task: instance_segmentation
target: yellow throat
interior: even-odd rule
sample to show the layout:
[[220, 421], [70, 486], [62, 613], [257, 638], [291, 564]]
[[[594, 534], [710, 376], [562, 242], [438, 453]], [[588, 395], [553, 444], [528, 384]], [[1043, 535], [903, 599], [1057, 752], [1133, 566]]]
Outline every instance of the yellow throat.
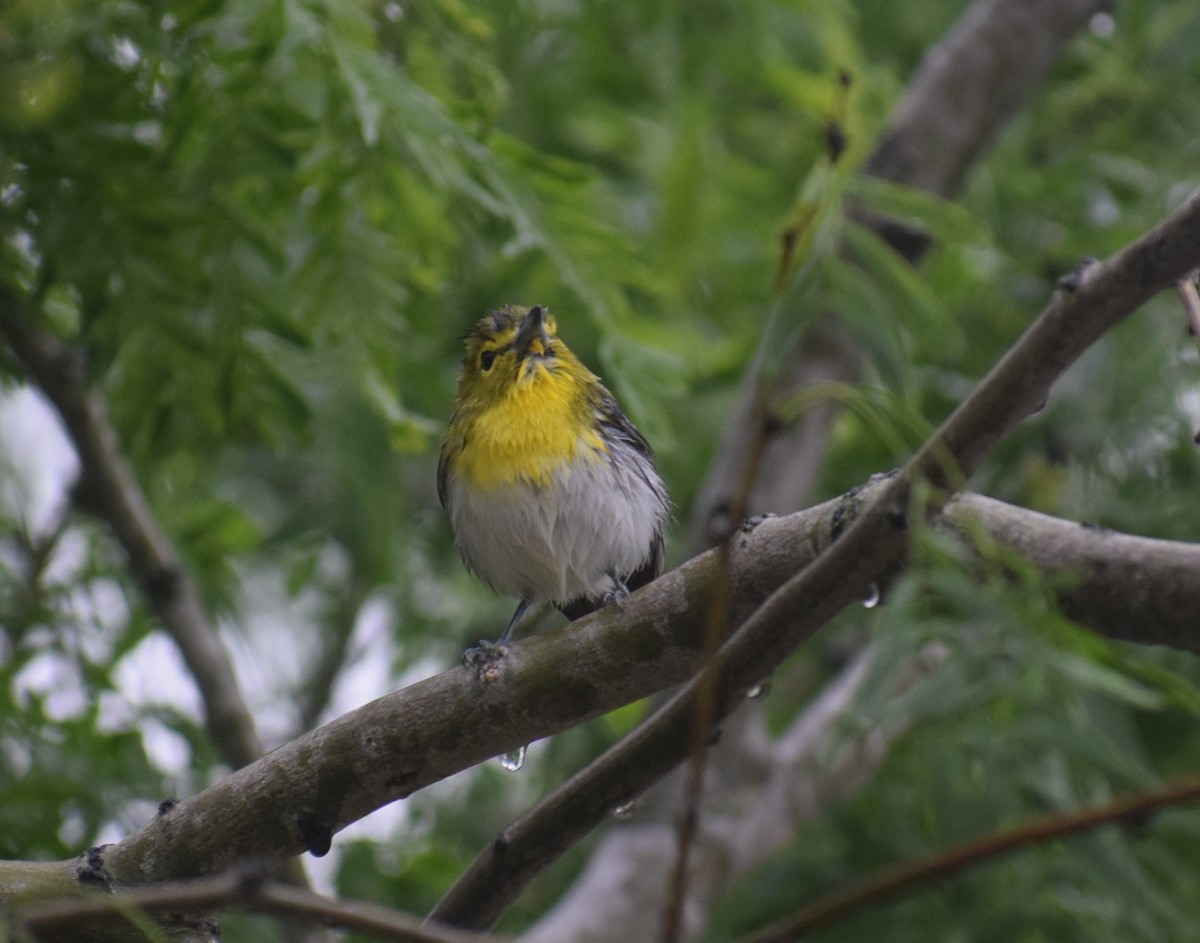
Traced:
[[596, 427], [597, 399], [604, 391], [598, 380], [558, 338], [555, 319], [540, 308], [509, 307], [495, 312], [477, 324], [467, 338], [467, 353], [460, 380], [455, 412], [443, 443], [443, 458], [447, 473], [476, 488], [491, 490], [523, 480], [538, 487], [548, 485], [557, 472], [579, 460], [594, 460], [608, 450]]

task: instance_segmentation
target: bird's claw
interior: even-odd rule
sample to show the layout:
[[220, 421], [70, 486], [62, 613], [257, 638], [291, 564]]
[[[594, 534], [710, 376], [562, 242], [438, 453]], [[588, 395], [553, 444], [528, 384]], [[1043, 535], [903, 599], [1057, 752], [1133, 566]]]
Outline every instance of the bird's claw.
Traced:
[[629, 590], [622, 584], [616, 588], [604, 594], [603, 599], [603, 604], [607, 606], [614, 603], [619, 610], [623, 610], [623, 604], [630, 594]]
[[508, 652], [508, 647], [504, 644], [480, 639], [478, 645], [467, 649], [462, 656], [462, 662], [465, 668], [474, 673], [477, 679], [482, 683], [488, 684], [493, 683], [499, 678], [501, 665]]

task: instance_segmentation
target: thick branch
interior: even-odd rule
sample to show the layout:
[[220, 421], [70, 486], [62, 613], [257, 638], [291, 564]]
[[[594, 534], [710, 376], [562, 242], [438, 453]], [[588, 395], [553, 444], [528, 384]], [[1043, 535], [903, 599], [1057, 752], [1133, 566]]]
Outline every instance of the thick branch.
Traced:
[[437, 920], [476, 928], [490, 924], [543, 866], [593, 828], [615, 806], [638, 794], [686, 757], [699, 692], [712, 692], [714, 717], [726, 717], [751, 687], [841, 609], [864, 596], [870, 586], [902, 562], [912, 484], [929, 481], [935, 490], [929, 505], [935, 512], [1001, 437], [1040, 408], [1056, 378], [1096, 340], [1157, 292], [1170, 287], [1200, 261], [1200, 198], [1196, 196], [1168, 220], [1113, 258], [1072, 275], [1032, 326], [899, 474], [881, 485], [847, 531], [815, 561], [770, 596], [726, 643], [716, 661], [697, 676], [657, 715], [516, 822], [472, 866], [433, 912]]
[[149, 607], [178, 647], [201, 692], [209, 733], [224, 759], [236, 768], [248, 764], [261, 755], [262, 749], [241, 693], [227, 652], [209, 618], [193, 579], [187, 574], [173, 545], [154, 517], [122, 454], [101, 393], [87, 382], [82, 356], [52, 335], [38, 328], [16, 297], [0, 285], [0, 334], [59, 413], [77, 452], [81, 469], [75, 497], [108, 525], [127, 556], [131, 572], [144, 592]]
[[1059, 605], [1066, 616], [1111, 638], [1200, 652], [1200, 544], [1182, 543], [1131, 536], [1100, 528], [1069, 522], [976, 495], [963, 495], [954, 501], [939, 524], [939, 528], [970, 531], [976, 522], [990, 538], [1018, 553], [1045, 574], [1063, 577], [1071, 583], [1059, 593]]
[[[459, 667], [378, 700], [284, 746], [192, 798], [169, 809], [129, 838], [103, 850], [95, 879], [120, 886], [220, 873], [239, 861], [268, 862], [312, 848], [323, 849], [332, 834], [375, 809], [496, 754], [553, 733], [682, 681], [693, 671], [716, 560], [709, 551], [630, 597], [622, 611], [609, 608], [570, 626], [512, 647], [498, 682], [485, 685]], [[1097, 622], [1131, 633], [1148, 613], [1138, 593], [1160, 594], [1172, 604], [1152, 612], [1138, 641], [1180, 644], [1200, 651], [1200, 546], [1121, 535], [1049, 518], [983, 498], [965, 496], [950, 504], [940, 525], [960, 534], [984, 531], [1026, 553], [1049, 571], [1078, 574], [1081, 581], [1065, 592], [1067, 601], [1107, 594]], [[731, 557], [736, 619], [745, 618], [760, 602], [827, 548], [850, 519], [891, 487], [891, 479], [880, 479], [845, 497], [784, 518], [767, 519], [740, 535]], [[27, 863], [0, 861], [0, 896], [28, 880]], [[617, 783], [602, 801], [605, 812], [635, 795], [636, 776]], [[512, 831], [507, 837], [512, 866], [519, 864], [521, 847]], [[791, 618], [805, 618], [802, 606]]]

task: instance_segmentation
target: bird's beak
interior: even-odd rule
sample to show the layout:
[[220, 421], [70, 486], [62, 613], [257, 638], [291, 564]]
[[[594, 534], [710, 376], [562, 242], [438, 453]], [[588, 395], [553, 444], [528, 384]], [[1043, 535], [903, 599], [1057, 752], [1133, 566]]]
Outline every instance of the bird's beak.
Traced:
[[532, 351], [540, 356], [544, 356], [548, 350], [549, 340], [544, 327], [544, 311], [540, 305], [535, 305], [529, 309], [523, 321], [513, 342], [519, 360], [524, 360], [530, 353], [536, 341], [540, 346], [540, 350]]

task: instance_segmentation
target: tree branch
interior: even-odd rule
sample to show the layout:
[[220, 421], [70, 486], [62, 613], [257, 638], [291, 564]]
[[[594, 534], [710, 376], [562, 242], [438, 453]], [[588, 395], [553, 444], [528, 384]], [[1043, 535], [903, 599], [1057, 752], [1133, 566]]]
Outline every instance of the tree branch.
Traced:
[[977, 527], [1001, 545], [1016, 552], [1047, 575], [1071, 582], [1057, 594], [1060, 607], [1065, 616], [1110, 638], [1200, 652], [1200, 583], [1195, 582], [1200, 569], [1200, 545], [1144, 538], [1058, 519], [976, 495], [962, 495], [954, 500], [937, 526], [969, 535]]
[[[1045, 78], [1067, 43], [1109, 0], [976, 0], [940, 44], [936, 45], [924, 58], [905, 95], [891, 113], [887, 130], [864, 168], [866, 173], [949, 198], [957, 193], [970, 166]], [[690, 525], [695, 549], [714, 545], [728, 529], [728, 512], [738, 492], [743, 457], [759, 435], [768, 439], [763, 472], [750, 494], [749, 513], [788, 512], [806, 503], [822, 463], [829, 427], [838, 410], [827, 404], [806, 412], [799, 421], [763, 429], [755, 403], [760, 394], [758, 368], [753, 364], [742, 384], [737, 411], [719, 445], [713, 465], [698, 494]], [[775, 401], [804, 386], [825, 382], [854, 382], [861, 373], [861, 355], [833, 318], [823, 318], [808, 332], [770, 384], [769, 397]], [[874, 228], [904, 257], [915, 262], [929, 244], [925, 235], [893, 221], [877, 220]]]
[[[731, 884], [792, 840], [801, 827], [832, 804], [854, 793], [874, 772], [903, 730], [868, 728], [847, 739], [842, 715], [866, 676], [874, 648], [868, 647], [806, 708], [800, 720], [778, 740], [770, 741], [751, 702], [731, 716], [713, 753], [688, 896], [689, 929], [699, 932], [705, 912]], [[1026, 559], [1053, 583], [1060, 583], [1059, 604], [1068, 616], [1110, 637], [1200, 651], [1200, 545], [1134, 537], [1050, 517], [977, 495], [964, 494], [953, 500], [934, 524], [936, 530], [968, 540], [979, 537]], [[652, 939], [664, 888], [644, 876], [666, 874], [673, 856], [673, 822], [656, 809], [613, 826], [589, 858], [588, 868], [563, 899], [522, 937], [528, 943], [582, 938], [602, 926], [611, 939]], [[938, 646], [921, 652], [911, 663], [898, 665], [885, 685], [898, 695], [942, 662], [945, 652]], [[829, 742], [845, 746], [831, 760]]]
[[370, 586], [356, 574], [351, 574], [343, 590], [326, 609], [317, 656], [311, 659], [311, 665], [306, 682], [301, 687], [297, 734], [313, 728], [329, 705], [335, 686], [351, 655], [351, 645], [362, 608], [370, 596]]
[[[176, 549], [158, 523], [121, 452], [102, 392], [88, 383], [82, 353], [38, 327], [32, 315], [8, 287], [0, 283], [0, 336], [58, 411], [80, 461], [80, 476], [73, 490], [73, 500], [107, 524], [126, 555], [130, 572], [140, 587], [150, 611], [177, 646], [199, 690], [204, 708], [206, 729], [222, 758], [236, 769], [254, 762], [263, 752], [253, 720], [243, 698], [229, 654], [201, 598], [199, 588], [182, 563]], [[283, 875], [301, 887], [308, 881], [299, 863], [287, 862]], [[321, 940], [322, 933], [294, 936], [298, 939]]]
[[478, 943], [482, 940], [504, 943], [505, 938], [429, 926], [409, 915], [373, 903], [331, 899], [288, 884], [262, 881], [261, 876], [246, 874], [228, 874], [192, 881], [130, 890], [119, 894], [71, 894], [58, 899], [44, 900], [14, 909], [10, 921], [16, 930], [33, 934], [39, 940], [77, 940], [96, 937], [114, 941], [128, 939], [127, 928], [133, 917], [150, 914], [170, 917], [173, 923], [209, 922], [198, 916], [182, 920], [179, 915], [205, 915], [231, 909], [279, 915], [293, 921], [301, 919], [314, 924], [351, 930], [399, 943]]
[[[606, 609], [569, 626], [512, 646], [498, 682], [484, 686], [460, 666], [386, 696], [289, 743], [193, 797], [168, 808], [132, 836], [74, 861], [45, 864], [0, 861], [0, 898], [29, 887], [59, 892], [82, 866], [94, 882], [117, 888], [222, 873], [241, 861], [264, 865], [311, 848], [322, 851], [336, 831], [383, 805], [499, 753], [553, 733], [684, 680], [695, 668], [716, 558], [710, 550], [629, 597], [622, 610]], [[1099, 610], [1103, 624], [1129, 634], [1147, 612], [1137, 587], [1170, 603], [1152, 611], [1137, 641], [1184, 645], [1200, 651], [1200, 546], [1121, 535], [1050, 518], [984, 498], [964, 496], [951, 503], [937, 526], [962, 535], [983, 531], [1025, 553], [1052, 573], [1078, 574], [1079, 582], [1063, 592], [1068, 601], [1106, 593], [1107, 604], [1081, 610], [1082, 616]], [[883, 477], [846, 496], [785, 518], [770, 518], [740, 534], [730, 559], [735, 621], [747, 618], [773, 591], [825, 551], [841, 547], [850, 535], [837, 536], [862, 508], [876, 506], [895, 481]], [[531, 839], [518, 822], [492, 852], [521, 874]], [[638, 793], [637, 769], [611, 783], [598, 801], [604, 814]], [[534, 821], [544, 839], [558, 819], [542, 816]], [[534, 843], [543, 864], [555, 841]], [[803, 605], [786, 618], [807, 619]], [[689, 741], [686, 724], [676, 750]]]
[[443, 922], [472, 927], [488, 926], [546, 864], [606, 817], [611, 808], [637, 795], [685, 758], [699, 691], [712, 690], [716, 718], [727, 716], [753, 686], [843, 607], [863, 598], [869, 586], [902, 562], [913, 485], [929, 483], [928, 510], [936, 513], [1002, 436], [1040, 408], [1056, 378], [1098, 338], [1134, 311], [1152, 295], [1171, 286], [1200, 262], [1200, 196], [1194, 197], [1164, 223], [1115, 256], [1074, 273], [1035, 322], [897, 476], [882, 483], [847, 530], [821, 556], [778, 589], [736, 631], [716, 658], [653, 718], [515, 822], [474, 864], [436, 907], [432, 915]]
[[[848, 733], [844, 715], [869, 680], [875, 679], [873, 649], [866, 649], [805, 708], [803, 719], [779, 739], [771, 739], [753, 700], [729, 717], [709, 764], [685, 906], [683, 933], [694, 938], [709, 907], [721, 898], [722, 891], [765, 858], [785, 847], [803, 824], [816, 818], [827, 806], [853, 794], [874, 773], [893, 742], [906, 732], [898, 725], [885, 729], [867, 727]], [[602, 931], [606, 939], [654, 940], [663, 896], [662, 880], [647, 881], [645, 876], [668, 874], [675, 854], [674, 824], [661, 808], [642, 816], [643, 798], [631, 818], [612, 827], [592, 853], [583, 876], [522, 938], [522, 943], [545, 943], [589, 939]], [[898, 697], [945, 658], [946, 646], [930, 646], [894, 667], [881, 686]]]
[[179, 649], [198, 686], [204, 704], [207, 729], [223, 758], [236, 769], [261, 756], [262, 748], [238, 686], [229, 656], [205, 609], [196, 584], [184, 568], [173, 545], [156, 520], [121, 453], [101, 392], [87, 382], [82, 354], [40, 328], [16, 296], [0, 284], [0, 335], [59, 413], [78, 454], [81, 471], [74, 498], [108, 525], [128, 558], [130, 571], [143, 591], [147, 604]]
[[[218, 873], [245, 859], [269, 863], [308, 849], [324, 854], [334, 833], [371, 811], [480, 761], [675, 684], [695, 670], [717, 560], [710, 551], [632, 595], [620, 612], [609, 607], [571, 626], [512, 647], [496, 683], [484, 685], [460, 667], [368, 704], [242, 768], [198, 795], [169, 808], [130, 837], [87, 856], [94, 881], [118, 887]], [[477, 922], [481, 911], [496, 914], [543, 863], [548, 849], [565, 847], [684, 758], [690, 738], [695, 691], [712, 682], [717, 717], [723, 717], [792, 650], [902, 559], [911, 485], [922, 480], [944, 489], [964, 479], [998, 438], [1040, 407], [1056, 377], [1100, 335], [1200, 263], [1200, 195], [1120, 254], [1074, 275], [1021, 339], [899, 474], [806, 513], [765, 521], [739, 534], [732, 548], [730, 574], [734, 621], [746, 619], [719, 654], [713, 679], [694, 679], [664, 710], [516, 824], [465, 877], [468, 884], [486, 878], [474, 900], [458, 891], [449, 897], [457, 924], [465, 907]]]
[[[1103, 4], [1098, 0], [1047, 4], [1029, 0], [979, 0], [969, 8], [939, 45], [928, 51], [866, 166], [866, 173], [949, 197], [957, 192], [968, 170], [1057, 61], [1064, 45]], [[727, 428], [694, 506], [690, 531], [696, 549], [721, 539], [737, 504], [748, 504], [756, 511], [787, 512], [806, 503], [820, 472], [831, 426], [840, 409], [824, 400], [788, 423], [780, 423], [759, 406], [765, 395], [777, 402], [798, 390], [829, 382], [852, 382], [860, 376], [864, 360], [833, 312], [819, 318], [773, 376], [765, 376], [757, 357], [745, 374], [737, 414]], [[902, 222], [865, 214], [860, 207], [854, 212], [905, 258], [915, 263], [929, 245], [927, 235]], [[686, 902], [696, 926], [718, 895], [711, 886], [689, 894]], [[742, 485], [748, 450], [764, 451], [768, 452], [750, 486]], [[723, 751], [723, 760], [735, 771], [742, 761], [735, 750]], [[680, 830], [680, 868], [685, 862], [687, 829]], [[610, 927], [619, 914], [609, 914], [598, 918], [597, 926]], [[678, 911], [684, 904], [678, 891], [672, 891], [671, 908]], [[690, 804], [683, 809], [684, 823], [696, 820]], [[721, 851], [712, 865], [723, 865]], [[677, 788], [664, 781], [658, 788]], [[698, 753], [692, 765], [704, 762]]]
[[928, 52], [888, 122], [889, 127], [867, 164], [867, 173], [947, 197], [957, 194], [970, 167], [1037, 88], [1060, 58], [1063, 46], [1077, 35], [1091, 18], [1109, 6], [1107, 0], [1060, 0], [1051, 4], [1035, 0], [978, 0], [970, 5], [945, 38]]
[[872, 905], [884, 902], [907, 890], [936, 881], [1025, 848], [1090, 831], [1105, 825], [1120, 824], [1143, 827], [1154, 813], [1166, 807], [1200, 799], [1200, 777], [1192, 776], [1178, 779], [1162, 788], [1125, 797], [1100, 807], [1062, 815], [1053, 815], [982, 838], [925, 858], [881, 870], [858, 886], [818, 901], [772, 927], [744, 939], [741, 943], [789, 943], [803, 938], [811, 932]]

